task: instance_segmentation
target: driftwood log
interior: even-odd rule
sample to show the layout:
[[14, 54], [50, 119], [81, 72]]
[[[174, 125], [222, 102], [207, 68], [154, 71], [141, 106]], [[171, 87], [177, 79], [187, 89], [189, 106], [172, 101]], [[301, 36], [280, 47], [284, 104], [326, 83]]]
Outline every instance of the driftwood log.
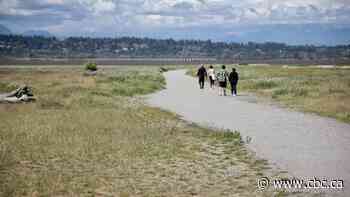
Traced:
[[9, 93], [1, 94], [0, 95], [0, 104], [1, 102], [14, 103], [27, 102], [34, 101], [35, 99], [35, 98], [30, 87], [29, 87], [25, 85]]
[[84, 72], [84, 76], [96, 76], [97, 74], [97, 70], [92, 71], [94, 70], [87, 70]]

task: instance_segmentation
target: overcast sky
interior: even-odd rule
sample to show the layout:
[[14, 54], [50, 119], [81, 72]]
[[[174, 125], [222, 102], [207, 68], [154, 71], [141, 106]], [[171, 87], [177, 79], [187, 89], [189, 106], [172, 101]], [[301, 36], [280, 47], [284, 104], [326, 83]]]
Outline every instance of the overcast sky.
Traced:
[[[29, 30], [46, 30], [57, 36], [123, 36], [127, 35], [155, 37], [196, 38], [218, 40], [234, 40], [239, 38], [256, 39], [263, 41], [270, 38], [257, 38], [257, 32], [265, 33], [271, 31], [275, 33], [286, 31], [295, 31], [295, 28], [301, 28], [305, 33], [314, 31], [327, 32], [320, 35], [320, 44], [323, 36], [329, 35], [337, 37], [337, 31], [340, 37], [344, 37], [345, 41], [350, 41], [343, 32], [349, 33], [350, 25], [350, 0], [0, 0], [0, 22], [14, 32], [23, 32]], [[250, 37], [246, 35], [255, 35]]]

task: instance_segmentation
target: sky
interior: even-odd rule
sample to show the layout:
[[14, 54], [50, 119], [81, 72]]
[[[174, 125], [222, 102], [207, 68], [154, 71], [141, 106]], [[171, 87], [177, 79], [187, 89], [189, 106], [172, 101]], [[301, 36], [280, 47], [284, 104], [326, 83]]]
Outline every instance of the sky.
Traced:
[[109, 37], [124, 36], [185, 39], [191, 38], [198, 39], [210, 39], [216, 41], [249, 41], [264, 42], [268, 41], [285, 42], [292, 44], [350, 44], [350, 0], [0, 0], [0, 23], [8, 28], [13, 32], [19, 33], [31, 30], [41, 30], [48, 31], [54, 35], [62, 37], [73, 36]]

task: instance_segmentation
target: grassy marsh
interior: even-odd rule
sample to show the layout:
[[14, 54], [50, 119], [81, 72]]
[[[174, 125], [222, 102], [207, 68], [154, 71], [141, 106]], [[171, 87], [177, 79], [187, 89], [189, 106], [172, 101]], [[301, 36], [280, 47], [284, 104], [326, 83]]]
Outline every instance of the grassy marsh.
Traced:
[[[345, 122], [350, 122], [350, 69], [338, 67], [330, 68], [322, 68], [307, 66], [268, 66], [270, 65], [260, 66], [247, 65], [245, 66], [229, 65], [227, 70], [230, 71], [232, 67], [236, 67], [240, 75], [240, 80], [238, 86], [238, 92], [251, 92], [263, 97], [272, 99], [287, 107], [302, 111], [314, 113], [324, 116], [332, 117]], [[194, 75], [196, 69], [193, 69], [188, 73]]]
[[146, 106], [140, 98], [132, 96], [152, 92], [162, 88], [165, 82], [155, 66], [139, 72], [144, 68], [119, 68], [104, 70], [95, 77], [84, 77], [81, 69], [1, 69], [0, 76], [2, 83], [6, 84], [14, 81], [18, 84], [24, 83], [33, 87], [34, 94], [38, 97], [37, 102], [25, 104], [0, 104], [0, 196], [195, 196], [272, 196], [280, 193], [280, 191], [257, 192], [256, 184], [257, 178], [267, 174], [268, 163], [255, 158], [246, 148], [238, 132], [215, 131], [182, 121], [174, 114], [154, 108]]

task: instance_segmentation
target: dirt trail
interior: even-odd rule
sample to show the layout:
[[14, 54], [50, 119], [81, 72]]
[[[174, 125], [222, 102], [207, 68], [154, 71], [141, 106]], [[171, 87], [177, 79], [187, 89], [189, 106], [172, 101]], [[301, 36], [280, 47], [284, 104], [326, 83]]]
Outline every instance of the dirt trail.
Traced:
[[252, 138], [249, 147], [256, 152], [258, 156], [264, 158], [281, 170], [287, 170], [289, 173], [298, 178], [309, 178], [316, 177], [320, 179], [339, 179], [344, 180], [345, 187], [343, 191], [328, 190], [327, 196], [350, 196], [350, 124], [342, 123], [332, 119], [309, 114], [291, 111], [270, 105], [265, 105], [252, 102], [246, 96], [230, 97], [226, 97], [218, 96], [216, 90], [210, 90], [207, 86], [205, 90], [200, 90], [196, 80], [186, 75], [184, 70], [178, 70], [165, 73], [167, 84], [167, 89], [149, 96], [148, 102], [152, 105], [172, 111], [184, 117], [184, 119], [198, 123], [205, 126], [211, 126], [236, 130], [240, 131], [244, 137], [248, 136]]

